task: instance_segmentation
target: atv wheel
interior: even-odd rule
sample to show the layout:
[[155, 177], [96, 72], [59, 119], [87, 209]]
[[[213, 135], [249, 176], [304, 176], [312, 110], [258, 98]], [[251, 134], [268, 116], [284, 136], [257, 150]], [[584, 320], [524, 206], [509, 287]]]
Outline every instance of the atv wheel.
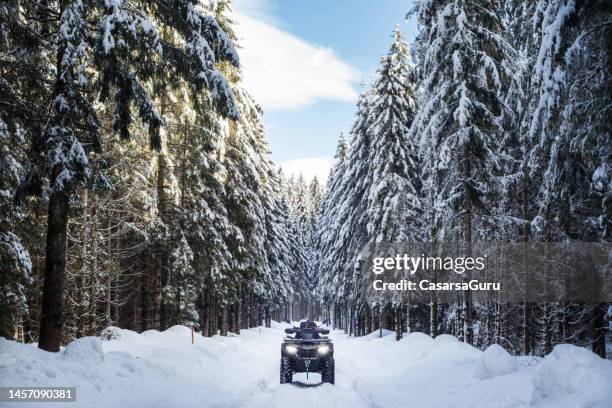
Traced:
[[333, 384], [335, 383], [335, 363], [333, 358], [329, 358], [325, 363], [325, 366], [323, 370], [321, 375], [322, 377], [322, 383], [326, 383]]
[[289, 383], [292, 381], [292, 376], [293, 374], [290, 365], [289, 358], [287, 357], [282, 357], [281, 359], [280, 370], [280, 384], [284, 384]]

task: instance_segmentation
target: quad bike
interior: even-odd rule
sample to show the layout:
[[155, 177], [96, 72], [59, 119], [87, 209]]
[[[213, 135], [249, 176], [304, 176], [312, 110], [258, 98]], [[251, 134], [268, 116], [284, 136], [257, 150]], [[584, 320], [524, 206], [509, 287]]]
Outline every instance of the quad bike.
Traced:
[[329, 330], [318, 328], [315, 322], [307, 321], [301, 323], [299, 328], [297, 327], [285, 329], [285, 333], [294, 337], [286, 336], [281, 346], [280, 384], [291, 383], [294, 373], [303, 372], [310, 373], [314, 372], [321, 373], [322, 383], [327, 383], [334, 384], [335, 371], [333, 353], [333, 345], [331, 341], [328, 337], [321, 335], [329, 335]]

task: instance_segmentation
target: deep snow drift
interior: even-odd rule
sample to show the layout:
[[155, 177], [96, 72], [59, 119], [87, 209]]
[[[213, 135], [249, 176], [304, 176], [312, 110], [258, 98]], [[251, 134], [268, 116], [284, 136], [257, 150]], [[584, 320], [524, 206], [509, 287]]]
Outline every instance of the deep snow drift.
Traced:
[[[510, 356], [501, 346], [493, 346], [483, 352], [462, 343], [452, 336], [442, 335], [434, 339], [422, 333], [413, 333], [397, 343], [391, 331], [380, 339], [377, 332], [362, 338], [349, 339], [340, 331], [331, 332], [335, 343], [336, 385], [318, 385], [319, 375], [295, 375], [295, 384], [279, 385], [279, 349], [285, 325], [275, 323], [271, 329], [261, 328], [242, 331], [241, 336], [204, 338], [196, 334], [193, 346], [189, 328], [176, 326], [162, 332], [148, 331], [141, 334], [114, 328], [104, 333], [105, 341], [92, 337], [80, 339], [70, 344], [61, 353], [48, 353], [34, 347], [0, 339], [0, 386], [77, 386], [77, 402], [63, 404], [68, 407], [216, 407], [339, 407], [462, 407], [507, 407], [604, 408], [612, 406], [612, 362], [602, 359], [585, 349], [569, 345], [558, 346], [544, 359]], [[42, 404], [19, 403], [19, 407], [38, 406]]]

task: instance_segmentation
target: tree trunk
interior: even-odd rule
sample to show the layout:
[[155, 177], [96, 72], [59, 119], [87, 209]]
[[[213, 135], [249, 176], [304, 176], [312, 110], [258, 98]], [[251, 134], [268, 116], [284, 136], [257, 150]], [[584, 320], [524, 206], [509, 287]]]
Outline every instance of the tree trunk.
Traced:
[[[140, 290], [140, 315], [141, 331], [144, 331], [150, 328], [149, 319], [149, 307], [150, 282], [149, 276], [144, 274], [144, 272], [140, 274], [141, 281]], [[147, 262], [146, 266], [147, 268], [150, 266]]]
[[435, 293], [435, 291], [431, 291], [434, 292], [431, 296], [431, 300], [430, 309], [431, 307], [430, 316], [430, 335], [434, 338], [438, 336], [438, 305], [437, 296]]
[[[41, 312], [41, 320], [38, 347], [47, 351], [58, 352], [62, 339], [64, 319], [64, 289], [66, 258], [66, 241], [70, 191], [65, 191], [65, 187], [59, 190], [52, 189], [49, 199], [48, 209], [46, 244], [45, 268]], [[59, 95], [64, 89], [65, 85], [63, 80], [61, 67], [66, 48], [65, 45], [60, 45], [56, 55], [56, 61], [55, 96]], [[52, 187], [64, 168], [60, 164], [54, 166], [51, 172], [50, 184]], [[66, 7], [66, 1], [60, 1], [58, 9], [60, 16]]]
[[[164, 264], [164, 243], [158, 238], [155, 247], [155, 264], [153, 273], [154, 289], [153, 298], [154, 296], [154, 311], [153, 328], [157, 330], [161, 330], [162, 289], [162, 279]], [[158, 213], [163, 223], [165, 218], [166, 200], [165, 193], [166, 161], [164, 153], [160, 152], [158, 155], [157, 189], [158, 207]]]
[[240, 301], [238, 301], [234, 306], [234, 313], [235, 325], [234, 325], [236, 333], [237, 334], [239, 335], [242, 327], [242, 318]]
[[522, 195], [522, 209], [524, 222], [523, 231], [523, 239], [525, 255], [523, 256], [524, 262], [523, 266], [524, 270], [524, 283], [525, 287], [523, 303], [523, 320], [522, 324], [524, 345], [523, 350], [524, 355], [530, 355], [532, 352], [531, 316], [531, 308], [529, 288], [530, 284], [530, 272], [528, 269], [530, 266], [527, 260], [527, 246], [530, 239], [530, 224], [526, 221], [530, 219], [529, 212], [529, 207], [528, 182], [525, 174], [523, 178]]
[[550, 209], [547, 208], [544, 215], [546, 228], [545, 256], [546, 266], [544, 284], [544, 309], [543, 313], [544, 327], [543, 329], [544, 333], [544, 353], [549, 354], [552, 350], [552, 330], [551, 326], [552, 320], [552, 306], [548, 298], [550, 294], [548, 289], [549, 283], [548, 279], [551, 275], [551, 260], [550, 241], [551, 237], [550, 222]]
[[[263, 308], [260, 306], [258, 301], [254, 303], [257, 310], [256, 314], [257, 316], [257, 322], [255, 326], [253, 327], [257, 327], [261, 326], [264, 319], [263, 318]], [[258, 300], [260, 299], [255, 299]]]
[[97, 300], [98, 276], [98, 215], [97, 211], [98, 203], [96, 193], [92, 194], [92, 205], [91, 218], [92, 224], [90, 233], [91, 237], [92, 252], [91, 255], [91, 276], [89, 300], [89, 335], [93, 336], [97, 335]]
[[264, 316], [265, 322], [265, 327], [270, 329], [271, 325], [270, 306], [266, 305], [264, 308], [264, 310], [265, 318]]
[[348, 330], [349, 336], [352, 336], [353, 334], [353, 308], [350, 304], [346, 312], [347, 316], [348, 326]]
[[141, 290], [140, 288], [141, 280], [139, 276], [135, 275], [132, 282], [133, 286], [134, 296], [132, 300], [132, 324], [131, 329], [137, 331], [139, 326], [139, 308], [138, 308], [140, 301], [140, 296]]
[[223, 336], [227, 336], [228, 334], [228, 309], [227, 305], [223, 304], [224, 305], [220, 305], [220, 322], [221, 320], [220, 329], [220, 335]]
[[[67, 192], [61, 191], [53, 191], [49, 198], [46, 247], [45, 269], [41, 315], [40, 333], [38, 347], [47, 351], [56, 352], [60, 351], [64, 319], [64, 288], [66, 241], [66, 234], [69, 206], [69, 196]], [[61, 171], [60, 165], [53, 169], [53, 182]]]
[[[430, 194], [430, 210], [431, 208], [430, 218], [431, 256], [435, 256], [437, 251], [437, 218], [434, 192], [432, 187]], [[438, 334], [438, 304], [437, 291], [431, 291], [430, 298], [430, 334], [434, 339]], [[430, 164], [430, 168], [434, 168], [436, 162], [435, 161], [431, 150], [429, 156]], [[438, 279], [438, 270], [433, 270], [433, 283], [437, 283]], [[410, 323], [407, 324], [408, 331], [410, 331]]]
[[246, 293], [245, 294], [244, 287], [241, 292], [240, 302], [241, 316], [241, 323], [240, 328], [243, 329], [248, 329], [249, 327], [249, 314], [247, 306], [248, 300], [248, 292]]
[[332, 330], [334, 330], [337, 328], [336, 305], [336, 304], [335, 301], [331, 307], [330, 316], [332, 326]]
[[210, 305], [210, 293], [207, 288], [203, 290], [202, 296], [203, 302], [201, 314], [201, 324], [202, 336], [209, 337], [210, 329], [210, 320], [209, 322], [210, 315], [209, 311]]
[[592, 351], [596, 354], [603, 358], [606, 358], [606, 340], [605, 338], [607, 329], [605, 320], [606, 308], [607, 308], [605, 303], [599, 303], [594, 306], [591, 328], [593, 334], [592, 339]]
[[108, 255], [109, 261], [107, 274], [106, 279], [105, 314], [105, 322], [106, 326], [117, 325], [117, 323], [113, 324], [113, 319], [111, 314], [112, 309], [113, 289], [113, 279], [115, 272], [115, 261], [113, 252], [112, 223], [112, 219], [110, 214], [107, 210], [106, 215], [107, 220], [108, 240]]
[[378, 306], [378, 319], [379, 333], [379, 337], [383, 338], [383, 326], [382, 311], [382, 307], [380, 306]]
[[87, 265], [89, 233], [88, 204], [88, 193], [87, 189], [80, 189], [80, 200], [82, 215], [82, 222], [79, 237], [80, 244], [79, 248], [78, 261], [79, 266], [78, 273], [78, 283], [75, 287], [74, 299], [75, 303], [73, 317], [75, 328], [75, 337], [79, 338], [84, 336], [86, 332], [86, 319], [88, 315], [88, 311], [85, 306], [86, 300], [86, 289], [88, 285], [87, 281], [89, 273]]
[[544, 329], [543, 327], [544, 335], [544, 354], [549, 354], [552, 350], [552, 329], [551, 325], [552, 321], [552, 317], [551, 313], [552, 309], [550, 302], [544, 302], [544, 314], [543, 318], [544, 322]]
[[413, 323], [411, 319], [411, 304], [410, 299], [408, 296], [408, 301], [406, 302], [405, 309], [405, 324], [402, 331], [408, 334], [412, 333], [412, 325]]
[[[463, 188], [463, 234], [465, 257], [471, 256], [472, 230], [472, 203], [470, 190], [467, 182], [470, 178], [471, 174], [470, 163], [470, 154], [467, 146], [465, 146], [463, 154], [462, 169], [464, 181]], [[472, 294], [470, 289], [463, 291], [463, 319], [464, 323], [463, 327], [464, 335], [463, 339], [465, 343], [473, 345], [473, 317]], [[471, 275], [470, 271], [466, 271], [464, 277], [467, 282], [471, 279]]]
[[401, 321], [403, 318], [403, 314], [402, 310], [403, 308], [400, 304], [400, 306], [395, 308], [394, 311], [395, 326], [396, 336], [396, 341], [398, 341], [402, 339], [402, 326]]

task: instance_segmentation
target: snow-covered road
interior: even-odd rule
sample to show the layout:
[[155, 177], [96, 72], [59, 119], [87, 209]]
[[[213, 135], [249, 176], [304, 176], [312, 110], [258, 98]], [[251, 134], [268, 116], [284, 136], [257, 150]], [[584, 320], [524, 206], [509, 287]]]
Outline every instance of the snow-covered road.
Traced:
[[[320, 376], [311, 374], [308, 380], [302, 375], [295, 375], [293, 384], [279, 385], [279, 347], [285, 325], [275, 324], [273, 328], [245, 329], [239, 337], [196, 338], [192, 346], [189, 328], [176, 326], [164, 332], [149, 331], [141, 334], [116, 328], [118, 339], [103, 342], [96, 338], [84, 338], [72, 343], [61, 354], [46, 353], [32, 346], [0, 340], [0, 386], [77, 386], [77, 402], [63, 404], [68, 407], [192, 407], [203, 408], [276, 407], [291, 408], [336, 407], [341, 408], [382, 407], [538, 407], [573, 408], [580, 407], [612, 407], [612, 362], [601, 359], [587, 350], [572, 346], [559, 346], [545, 359], [510, 357], [497, 347], [484, 353], [445, 335], [433, 339], [421, 333], [414, 333], [397, 343], [391, 332], [379, 339], [378, 334], [350, 340], [340, 331], [331, 332], [335, 344], [336, 385], [319, 384]], [[19, 407], [42, 406], [38, 404], [20, 403]]]

